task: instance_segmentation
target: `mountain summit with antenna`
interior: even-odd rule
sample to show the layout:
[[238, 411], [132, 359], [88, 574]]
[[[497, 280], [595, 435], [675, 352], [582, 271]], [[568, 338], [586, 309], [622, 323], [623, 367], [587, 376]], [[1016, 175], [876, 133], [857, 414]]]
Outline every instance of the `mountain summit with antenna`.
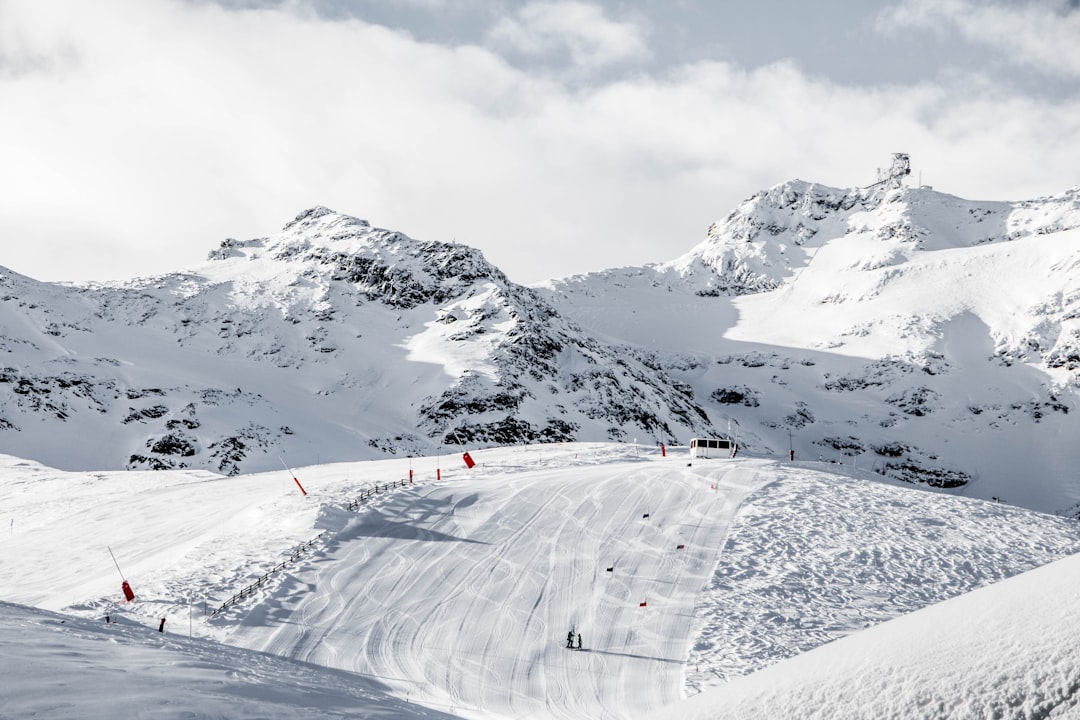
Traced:
[[908, 153], [893, 153], [892, 165], [888, 168], [879, 168], [877, 172], [878, 181], [867, 188], [882, 186], [886, 189], [897, 189], [903, 186], [904, 178], [911, 174], [910, 159]]

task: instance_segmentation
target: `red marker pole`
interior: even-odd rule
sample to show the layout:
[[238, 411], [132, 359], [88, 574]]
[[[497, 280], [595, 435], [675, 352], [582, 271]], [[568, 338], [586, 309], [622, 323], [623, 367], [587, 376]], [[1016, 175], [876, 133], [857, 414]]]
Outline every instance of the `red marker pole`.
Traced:
[[129, 584], [126, 580], [111, 549], [108, 545], [107, 548], [115, 564], [122, 579], [122, 591], [127, 602], [130, 602], [134, 600], [134, 593]]
[[287, 471], [289, 472], [297, 486], [300, 490], [303, 496], [307, 497], [307, 494], [300, 482], [296, 477], [295, 474], [288, 466], [279, 455], [279, 459]]

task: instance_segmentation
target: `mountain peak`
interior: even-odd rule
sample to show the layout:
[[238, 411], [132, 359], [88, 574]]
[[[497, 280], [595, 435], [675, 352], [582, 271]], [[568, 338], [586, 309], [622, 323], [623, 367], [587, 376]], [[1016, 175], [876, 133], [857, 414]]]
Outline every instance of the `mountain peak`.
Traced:
[[864, 270], [900, 264], [913, 258], [917, 253], [987, 244], [1080, 227], [1080, 191], [1074, 189], [1058, 195], [1020, 202], [970, 201], [925, 187], [837, 188], [793, 179], [756, 193], [707, 230], [706, 239], [682, 256], [661, 266], [688, 281], [697, 293], [705, 295], [743, 295], [779, 289], [806, 268], [824, 245], [850, 242], [851, 262]]
[[397, 231], [373, 227], [368, 221], [334, 211], [323, 206], [316, 206], [300, 213], [279, 232], [268, 237], [242, 241], [227, 238], [209, 256], [210, 261], [232, 261], [207, 270], [218, 281], [246, 280], [255, 277], [292, 277], [293, 281], [326, 288], [341, 283], [350, 286], [348, 293], [359, 293], [368, 300], [379, 300], [393, 307], [410, 308], [429, 301], [439, 302], [471, 292], [475, 284], [490, 281], [504, 287], [508, 281], [501, 271], [489, 263], [480, 250], [456, 243], [417, 240]]
[[704, 241], [682, 256], [662, 266], [685, 278], [701, 295], [740, 295], [777, 289], [813, 257], [809, 250], [817, 246], [827, 237], [846, 233], [846, 218], [851, 212], [865, 210], [879, 203], [885, 191], [879, 190], [841, 189], [798, 180], [791, 180], [755, 194], [744, 201], [725, 218], [709, 227]]
[[314, 228], [323, 227], [349, 226], [359, 228], [369, 228], [370, 224], [365, 220], [340, 213], [321, 205], [304, 210], [282, 228], [282, 232], [295, 231], [309, 231]]

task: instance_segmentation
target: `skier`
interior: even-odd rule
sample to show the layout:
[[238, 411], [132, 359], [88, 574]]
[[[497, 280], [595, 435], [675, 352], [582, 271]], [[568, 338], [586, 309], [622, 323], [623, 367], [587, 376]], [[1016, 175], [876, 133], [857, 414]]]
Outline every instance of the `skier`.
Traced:
[[566, 647], [572, 649], [574, 641], [574, 632], [572, 628], [568, 633], [567, 638], [567, 643]]
[[576, 649], [582, 649], [582, 638], [580, 633], [578, 633], [577, 636], [577, 640]]

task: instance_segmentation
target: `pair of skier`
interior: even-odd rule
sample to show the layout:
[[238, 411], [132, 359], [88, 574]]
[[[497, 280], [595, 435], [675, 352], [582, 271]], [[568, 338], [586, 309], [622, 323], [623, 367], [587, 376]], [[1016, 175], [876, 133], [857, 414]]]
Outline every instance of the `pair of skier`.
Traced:
[[[575, 633], [572, 628], [568, 633], [567, 638], [567, 642], [566, 647], [569, 649], [574, 649], [575, 647], [574, 643], [575, 637]], [[582, 649], [582, 639], [580, 633], [577, 633], [576, 638], [576, 649]]]

